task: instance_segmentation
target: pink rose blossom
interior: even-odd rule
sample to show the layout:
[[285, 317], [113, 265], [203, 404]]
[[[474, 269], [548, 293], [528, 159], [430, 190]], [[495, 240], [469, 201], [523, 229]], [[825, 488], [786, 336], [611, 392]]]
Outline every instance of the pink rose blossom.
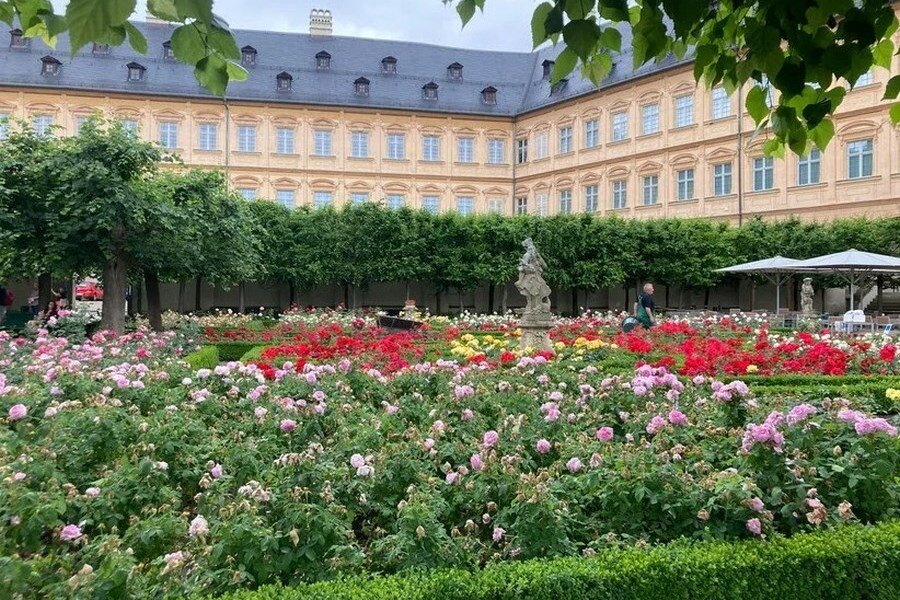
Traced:
[[499, 434], [493, 430], [489, 430], [484, 434], [483, 439], [484, 446], [489, 448], [494, 446], [498, 443], [499, 439]]
[[223, 469], [221, 464], [217, 463], [211, 468], [210, 472], [212, 479], [216, 479], [220, 478], [223, 474]]
[[28, 411], [26, 406], [20, 403], [14, 405], [9, 409], [8, 414], [10, 420], [15, 421], [20, 420], [26, 417]]
[[549, 452], [551, 448], [551, 445], [549, 441], [545, 439], [539, 439], [536, 443], [536, 451], [540, 454], [545, 454]]
[[69, 524], [62, 528], [59, 534], [59, 538], [63, 541], [74, 541], [82, 536], [82, 531], [77, 525], [73, 524]]
[[481, 471], [484, 467], [484, 462], [482, 458], [479, 454], [473, 454], [470, 459], [471, 468], [475, 471]]
[[492, 539], [495, 543], [499, 543], [505, 535], [505, 529], [499, 527], [495, 527], [492, 534]]
[[688, 425], [688, 420], [686, 415], [677, 409], [674, 409], [669, 412], [668, 417], [669, 422], [673, 425], [680, 426], [684, 426]]
[[282, 432], [286, 432], [287, 433], [291, 432], [296, 429], [297, 424], [296, 421], [289, 419], [283, 419], [280, 424], [280, 428]]
[[656, 415], [651, 420], [646, 427], [646, 432], [651, 435], [653, 435], [664, 429], [667, 423], [663, 417]]
[[583, 465], [582, 461], [578, 457], [574, 457], [569, 459], [566, 464], [567, 469], [572, 473], [576, 473], [582, 469]]
[[431, 438], [426, 438], [423, 443], [423, 448], [427, 451], [431, 451], [435, 444], [435, 440]]
[[747, 502], [750, 509], [757, 513], [761, 513], [764, 509], [764, 503], [759, 497], [755, 497]]
[[762, 533], [762, 526], [760, 520], [757, 518], [750, 518], [746, 523], [746, 527], [748, 531], [754, 535], [760, 536]]
[[202, 537], [209, 533], [209, 525], [207, 520], [201, 515], [197, 515], [191, 522], [189, 528], [189, 535], [192, 537]]
[[352, 455], [350, 459], [350, 464], [354, 469], [358, 469], [366, 464], [364, 457], [360, 454], [357, 453]]
[[608, 442], [612, 440], [614, 436], [614, 432], [612, 428], [607, 426], [599, 428], [596, 432], [596, 436], [599, 441], [604, 442]]
[[101, 492], [100, 488], [96, 487], [88, 487], [85, 491], [85, 495], [90, 498], [97, 498]]

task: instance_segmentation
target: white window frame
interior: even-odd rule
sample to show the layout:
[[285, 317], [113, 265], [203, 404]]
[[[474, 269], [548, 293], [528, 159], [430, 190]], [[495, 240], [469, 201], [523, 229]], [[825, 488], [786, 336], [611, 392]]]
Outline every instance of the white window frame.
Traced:
[[598, 146], [600, 142], [599, 135], [599, 120], [595, 118], [585, 121], [584, 126], [584, 148], [587, 149], [594, 148]]
[[612, 192], [612, 208], [615, 210], [627, 208], [627, 179], [619, 179], [611, 182]]
[[515, 213], [517, 215], [524, 215], [528, 214], [528, 200], [527, 196], [521, 196], [516, 198]]
[[559, 197], [558, 214], [572, 214], [572, 189], [564, 189], [559, 191]]
[[573, 151], [573, 130], [572, 126], [564, 126], [559, 129], [559, 154], [565, 154]]
[[713, 165], [713, 195], [717, 197], [731, 195], [733, 191], [733, 163], [728, 162], [724, 163], [718, 163]]
[[875, 84], [874, 68], [870, 68], [870, 70], [864, 73], [857, 78], [857, 80], [853, 86], [853, 89], [869, 85]]
[[768, 191], [774, 189], [774, 157], [754, 157], [752, 161], [752, 190], [756, 192], [761, 191]]
[[387, 153], [386, 158], [389, 160], [406, 160], [406, 133], [395, 132], [387, 134]]
[[474, 137], [463, 136], [457, 138], [457, 151], [456, 162], [461, 163], [474, 163]]
[[537, 216], [542, 217], [546, 217], [549, 213], [548, 198], [547, 194], [541, 193], [536, 195], [536, 212]]
[[714, 120], [726, 118], [732, 116], [732, 102], [725, 89], [724, 86], [717, 86], [711, 90], [711, 118]]
[[[848, 142], [847, 147], [847, 179], [858, 179], [867, 177], [871, 177], [874, 173], [874, 141], [872, 137]], [[868, 164], [865, 163], [868, 157]]]
[[350, 197], [351, 204], [355, 205], [359, 205], [366, 204], [369, 200], [369, 192], [351, 192]]
[[211, 122], [200, 122], [198, 129], [198, 137], [199, 149], [205, 151], [214, 151], [218, 149], [218, 124]]
[[351, 131], [351, 158], [369, 158], [369, 131]]
[[488, 140], [488, 160], [489, 164], [504, 164], [505, 160], [505, 144], [503, 139], [499, 138], [492, 138]]
[[504, 198], [498, 197], [488, 197], [488, 212], [492, 214], [505, 214], [504, 204], [505, 204]]
[[276, 189], [276, 201], [285, 208], [292, 209], [296, 208], [296, 194], [294, 189]]
[[406, 203], [405, 196], [402, 194], [388, 194], [386, 197], [386, 203], [387, 207], [391, 210], [399, 210], [403, 208]]
[[516, 160], [517, 164], [525, 164], [528, 160], [528, 138], [527, 137], [523, 138], [518, 138], [516, 141]]
[[333, 156], [332, 142], [333, 132], [327, 129], [318, 129], [314, 131], [314, 156], [327, 157]]
[[[139, 127], [139, 122], [134, 119], [121, 119], [120, 122], [124, 129], [135, 135], [139, 134], [138, 133]], [[0, 120], [2, 120], [2, 115], [0, 115]]]
[[680, 95], [674, 98], [674, 128], [680, 128], [687, 127], [694, 124], [694, 95], [691, 93]]
[[545, 131], [535, 135], [535, 159], [546, 159], [549, 155], [549, 138], [548, 133]]
[[472, 216], [475, 212], [475, 201], [474, 197], [468, 196], [460, 196], [456, 198], [456, 209], [458, 214], [465, 216]]
[[821, 153], [818, 148], [812, 148], [808, 154], [798, 157], [797, 162], [797, 185], [801, 186], [817, 184], [821, 182]]
[[426, 195], [422, 197], [422, 209], [430, 214], [435, 215], [439, 214], [440, 210], [440, 196], [434, 195]]
[[251, 153], [256, 151], [256, 131], [257, 129], [255, 125], [238, 125], [237, 131], [238, 137], [238, 144], [237, 151]]
[[237, 191], [242, 198], [247, 201], [252, 201], [256, 199], [257, 195], [257, 190], [254, 188], [238, 188]]
[[434, 135], [425, 135], [422, 139], [422, 153], [423, 161], [430, 162], [439, 162], [441, 159], [441, 140], [440, 136]]
[[294, 128], [288, 127], [278, 127], [276, 130], [276, 153], [281, 154], [294, 154], [295, 150], [295, 132]]
[[599, 184], [589, 184], [584, 186], [585, 208], [585, 212], [594, 213], [599, 210]]
[[330, 191], [319, 190], [313, 192], [313, 207], [317, 209], [325, 208], [333, 205], [333, 193]]
[[0, 113], [0, 140], [5, 140], [9, 135], [9, 121], [11, 117], [9, 113]]
[[178, 122], [170, 121], [160, 121], [158, 129], [159, 137], [158, 139], [160, 144], [166, 149], [173, 150], [178, 148], [178, 144], [179, 126]]
[[628, 114], [626, 110], [616, 112], [611, 115], [612, 125], [611, 131], [612, 141], [617, 142], [626, 140], [629, 136], [629, 131]]
[[676, 199], [679, 201], [691, 200], [695, 198], [695, 171], [692, 166], [687, 168], [676, 170]]
[[642, 206], [654, 206], [659, 204], [659, 174], [650, 174], [642, 177]]
[[641, 106], [642, 121], [641, 125], [642, 129], [641, 131], [642, 135], [649, 135], [657, 133], [660, 131], [660, 107], [658, 103], [650, 103]]

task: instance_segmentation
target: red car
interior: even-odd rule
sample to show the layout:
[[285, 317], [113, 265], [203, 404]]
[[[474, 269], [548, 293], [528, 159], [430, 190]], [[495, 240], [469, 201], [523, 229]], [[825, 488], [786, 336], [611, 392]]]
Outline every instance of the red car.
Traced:
[[98, 301], [103, 299], [103, 290], [101, 286], [94, 282], [83, 282], [75, 286], [75, 300], [92, 301]]

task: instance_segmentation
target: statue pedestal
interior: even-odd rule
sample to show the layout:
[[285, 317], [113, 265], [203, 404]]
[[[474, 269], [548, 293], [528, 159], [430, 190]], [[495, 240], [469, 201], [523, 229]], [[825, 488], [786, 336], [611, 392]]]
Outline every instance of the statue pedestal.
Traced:
[[551, 319], [543, 320], [538, 320], [524, 319], [518, 323], [521, 330], [520, 349], [523, 352], [529, 349], [533, 352], [544, 350], [552, 351], [553, 349], [549, 335], [549, 331], [554, 325]]

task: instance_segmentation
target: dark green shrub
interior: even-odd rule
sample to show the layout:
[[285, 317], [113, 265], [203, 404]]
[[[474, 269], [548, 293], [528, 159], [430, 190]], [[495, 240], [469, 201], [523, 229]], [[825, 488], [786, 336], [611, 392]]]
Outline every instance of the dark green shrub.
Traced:
[[239, 361], [243, 355], [260, 345], [256, 342], [219, 342], [214, 344], [218, 350], [218, 357], [220, 362]]
[[225, 596], [228, 600], [479, 600], [612, 600], [738, 600], [811, 599], [822, 600], [895, 600], [900, 582], [900, 523], [895, 522], [871, 527], [851, 527], [766, 541], [688, 543], [680, 542], [644, 549], [606, 550], [593, 557], [526, 561], [492, 566], [480, 571], [447, 570], [410, 572], [386, 578], [356, 578], [287, 588], [272, 586]]

